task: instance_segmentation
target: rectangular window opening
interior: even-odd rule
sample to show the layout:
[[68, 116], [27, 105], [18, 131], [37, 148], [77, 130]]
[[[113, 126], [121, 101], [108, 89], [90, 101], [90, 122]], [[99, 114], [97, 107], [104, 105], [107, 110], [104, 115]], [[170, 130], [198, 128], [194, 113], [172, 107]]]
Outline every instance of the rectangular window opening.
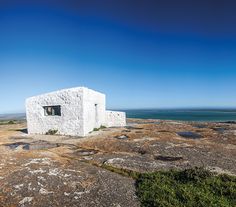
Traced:
[[59, 105], [55, 105], [57, 106], [46, 106], [42, 107], [44, 108], [44, 115], [47, 116], [61, 116], [61, 106]]

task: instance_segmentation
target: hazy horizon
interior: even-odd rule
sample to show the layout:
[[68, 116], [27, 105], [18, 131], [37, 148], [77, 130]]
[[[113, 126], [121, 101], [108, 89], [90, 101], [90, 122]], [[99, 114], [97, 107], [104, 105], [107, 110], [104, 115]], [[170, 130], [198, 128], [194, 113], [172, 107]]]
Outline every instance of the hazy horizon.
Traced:
[[[126, 117], [128, 118], [149, 119], [156, 119], [177, 121], [181, 121], [212, 122], [228, 122], [235, 123], [236, 119], [236, 109], [212, 109], [214, 108], [208, 109], [193, 108], [183, 109], [184, 108], [175, 109], [171, 108], [173, 109], [122, 109], [118, 111], [121, 111], [126, 112]], [[16, 113], [14, 114], [0, 114], [0, 121], [13, 120], [23, 120], [27, 117], [25, 113]]]
[[[169, 111], [167, 110], [174, 111], [208, 111], [236, 111], [236, 107], [234, 108], [226, 107], [181, 107], [177, 108], [107, 108], [107, 110], [119, 110], [123, 111], [142, 110], [150, 110], [165, 111]], [[16, 112], [12, 112], [0, 113], [0, 116], [9, 115], [21, 115], [27, 113], [24, 111], [14, 111]]]

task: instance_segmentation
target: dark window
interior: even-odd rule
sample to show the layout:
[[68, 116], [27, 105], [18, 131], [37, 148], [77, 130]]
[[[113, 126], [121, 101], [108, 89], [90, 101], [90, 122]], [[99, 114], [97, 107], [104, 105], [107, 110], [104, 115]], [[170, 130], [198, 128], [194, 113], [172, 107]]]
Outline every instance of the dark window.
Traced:
[[57, 106], [46, 106], [42, 107], [44, 108], [44, 115], [47, 116], [61, 116], [61, 106], [59, 105], [55, 105]]

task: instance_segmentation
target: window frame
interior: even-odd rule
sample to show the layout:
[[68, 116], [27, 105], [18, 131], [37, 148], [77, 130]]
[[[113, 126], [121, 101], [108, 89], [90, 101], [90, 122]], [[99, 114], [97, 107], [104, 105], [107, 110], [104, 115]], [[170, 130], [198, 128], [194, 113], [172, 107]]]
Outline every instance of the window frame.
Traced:
[[[43, 106], [44, 112], [44, 116], [61, 116], [61, 105], [51, 105], [47, 106]], [[52, 110], [50, 115], [48, 112], [48, 108], [52, 108], [50, 109]], [[53, 112], [54, 110], [54, 114]]]

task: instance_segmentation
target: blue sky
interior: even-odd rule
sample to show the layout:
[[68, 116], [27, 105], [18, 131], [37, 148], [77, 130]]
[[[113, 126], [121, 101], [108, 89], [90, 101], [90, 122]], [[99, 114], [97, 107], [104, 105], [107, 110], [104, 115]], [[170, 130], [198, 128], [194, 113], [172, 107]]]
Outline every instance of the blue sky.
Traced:
[[0, 113], [19, 112], [24, 112], [24, 101], [27, 97], [64, 88], [79, 86], [85, 86], [103, 92], [107, 94], [107, 107], [112, 109], [133, 108], [164, 108], [193, 107], [236, 107], [236, 102], [236, 67], [236, 17], [235, 13], [236, 3], [230, 0], [181, 1], [159, 0], [142, 1], [136, 0], [116, 0], [86, 1], [74, 0], [62, 1], [58, 0], [20, 1], [0, 1]]

